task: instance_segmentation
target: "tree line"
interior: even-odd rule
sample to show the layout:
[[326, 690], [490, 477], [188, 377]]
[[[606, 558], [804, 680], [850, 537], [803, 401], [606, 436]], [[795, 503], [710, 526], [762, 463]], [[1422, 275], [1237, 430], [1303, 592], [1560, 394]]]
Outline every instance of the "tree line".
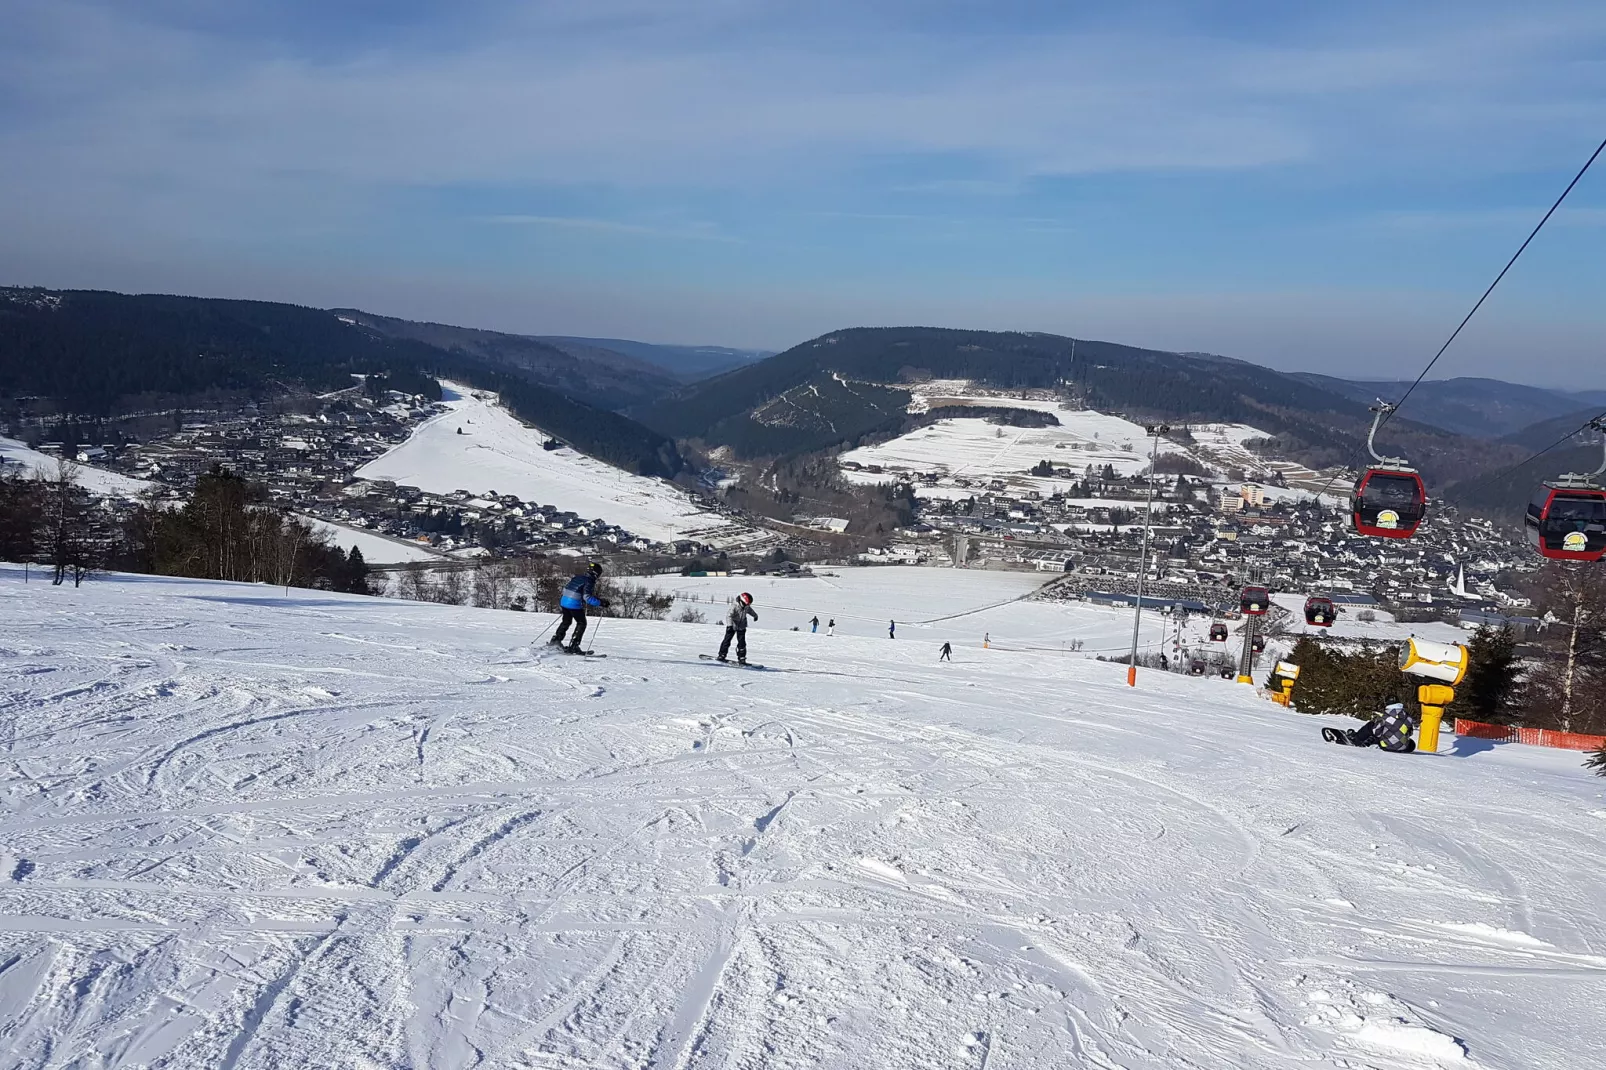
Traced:
[[92, 572], [108, 570], [320, 589], [362, 594], [371, 593], [366, 562], [356, 547], [344, 552], [306, 521], [270, 504], [264, 489], [218, 466], [198, 478], [191, 500], [176, 508], [151, 496], [120, 516], [77, 486], [75, 466], [63, 460], [46, 478], [33, 479], [14, 472], [0, 479], [0, 559], [46, 566], [56, 585], [71, 577], [76, 585]]

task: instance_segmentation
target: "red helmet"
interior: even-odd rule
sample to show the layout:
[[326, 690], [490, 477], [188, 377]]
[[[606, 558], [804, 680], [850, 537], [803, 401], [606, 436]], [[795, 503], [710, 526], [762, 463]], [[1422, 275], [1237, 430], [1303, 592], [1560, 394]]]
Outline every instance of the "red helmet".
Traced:
[[751, 605], [753, 600], [752, 594], [744, 592], [739, 595], [739, 600], [745, 605]]

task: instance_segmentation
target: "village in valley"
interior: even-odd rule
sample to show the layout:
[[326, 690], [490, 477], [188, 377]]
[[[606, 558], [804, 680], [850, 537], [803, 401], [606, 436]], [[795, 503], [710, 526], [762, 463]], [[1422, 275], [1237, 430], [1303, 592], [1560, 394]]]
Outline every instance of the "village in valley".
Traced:
[[[849, 484], [888, 486], [913, 498], [912, 522], [845, 550], [808, 534], [852, 535], [848, 519], [825, 516], [780, 523], [729, 507], [716, 480], [688, 489], [612, 469], [513, 419], [482, 392], [453, 392], [437, 402], [360, 381], [345, 391], [273, 405], [245, 404], [230, 412], [181, 411], [139, 424], [143, 435], [100, 446], [48, 437], [68, 421], [38, 419], [5, 428], [13, 467], [45, 466], [64, 455], [106, 479], [84, 480], [110, 518], [137, 497], [182, 497], [198, 476], [218, 465], [265, 486], [270, 503], [312, 520], [337, 543], [359, 546], [370, 566], [397, 567], [550, 555], [637, 558], [640, 571], [710, 568], [788, 575], [829, 563], [942, 565], [1055, 573], [1041, 597], [1129, 603], [1137, 596], [1146, 516], [1151, 516], [1144, 603], [1206, 614], [1230, 606], [1243, 583], [1332, 597], [1342, 613], [1382, 607], [1399, 620], [1527, 624], [1519, 580], [1533, 565], [1516, 538], [1493, 523], [1435, 505], [1426, 522], [1429, 540], [1372, 540], [1355, 535], [1347, 523], [1344, 479], [1260, 454], [1254, 447], [1264, 434], [1242, 424], [1177, 427], [1158, 435], [1118, 415], [1087, 411], [1044, 391], [1011, 395], [950, 381], [924, 385], [911, 410], [955, 404], [998, 415], [940, 419], [914, 432], [838, 455], [841, 478]], [[611, 480], [624, 489], [613, 495], [575, 494]], [[1024, 428], [1006, 422], [1022, 412], [1039, 414]]]

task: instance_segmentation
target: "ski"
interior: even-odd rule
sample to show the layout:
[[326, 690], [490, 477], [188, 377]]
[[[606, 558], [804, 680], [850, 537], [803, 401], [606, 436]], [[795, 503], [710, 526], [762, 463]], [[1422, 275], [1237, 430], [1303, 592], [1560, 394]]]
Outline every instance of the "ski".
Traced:
[[728, 661], [728, 659], [722, 660], [712, 655], [700, 654], [699, 658], [703, 660], [717, 662], [734, 666], [734, 667], [745, 668], [755, 670], [764, 670], [765, 666], [761, 664], [749, 662], [745, 663]]

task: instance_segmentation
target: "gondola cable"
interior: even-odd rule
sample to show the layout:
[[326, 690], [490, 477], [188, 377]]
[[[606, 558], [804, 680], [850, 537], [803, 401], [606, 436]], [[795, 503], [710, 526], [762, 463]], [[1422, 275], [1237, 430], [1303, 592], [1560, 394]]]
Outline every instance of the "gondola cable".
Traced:
[[[1421, 383], [1493, 292], [1595, 162], [1606, 150], [1606, 140], [1604, 138], [1501, 270], [1399, 400], [1391, 405], [1385, 405], [1372, 430], [1374, 435], [1392, 416]], [[1342, 475], [1342, 470], [1335, 474], [1316, 496], [1318, 504]]]

